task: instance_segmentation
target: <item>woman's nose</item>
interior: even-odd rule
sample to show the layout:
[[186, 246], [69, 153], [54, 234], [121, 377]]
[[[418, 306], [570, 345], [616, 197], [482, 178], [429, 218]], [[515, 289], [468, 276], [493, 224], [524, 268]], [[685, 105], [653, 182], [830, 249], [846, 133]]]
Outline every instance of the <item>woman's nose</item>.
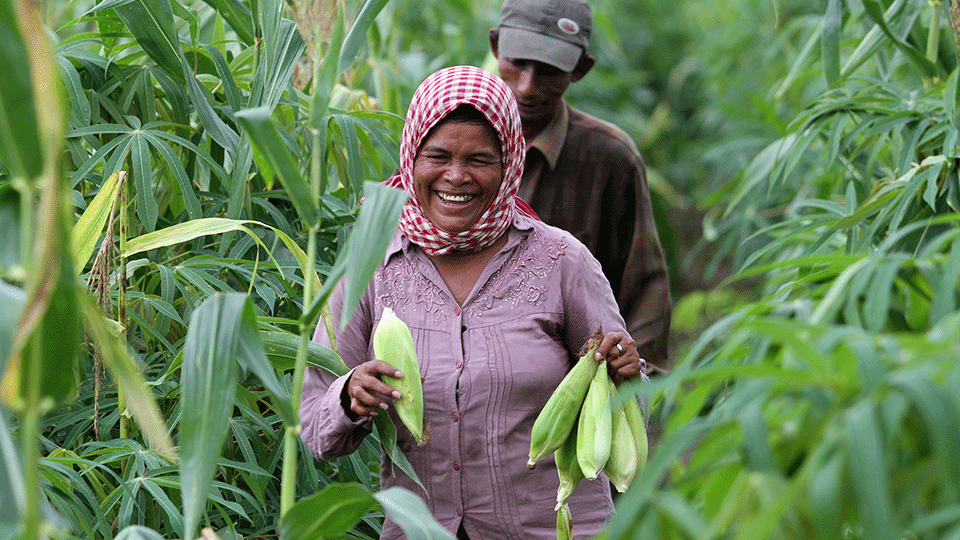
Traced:
[[460, 182], [464, 181], [466, 177], [463, 165], [457, 160], [451, 160], [444, 171], [444, 178], [451, 182]]

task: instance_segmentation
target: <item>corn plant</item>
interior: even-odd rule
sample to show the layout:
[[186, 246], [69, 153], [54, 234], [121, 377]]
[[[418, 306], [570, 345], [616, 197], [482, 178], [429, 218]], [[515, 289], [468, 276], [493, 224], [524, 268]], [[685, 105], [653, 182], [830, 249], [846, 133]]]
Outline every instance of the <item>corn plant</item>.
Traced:
[[[281, 531], [288, 538], [322, 535], [378, 536], [378, 509], [390, 507], [394, 519], [416, 537], [446, 538], [415, 495], [394, 490], [379, 493], [370, 463], [377, 463], [380, 441], [374, 436], [358, 454], [331, 464], [301, 460], [296, 411], [303, 371], [307, 363], [337, 372], [344, 367], [334, 352], [308, 342], [331, 288], [346, 274], [350, 293], [358, 296], [377, 263], [376, 249], [342, 249], [351, 228], [385, 248], [403, 200], [401, 193], [374, 185], [364, 189], [364, 177], [380, 179], [393, 164], [396, 117], [365, 109], [355, 94], [338, 85], [340, 55], [353, 59], [381, 2], [366, 2], [350, 32], [329, 38], [326, 51], [314, 50], [313, 92], [306, 93], [289, 82], [303, 52], [303, 38], [278, 4], [187, 6], [173, 1], [100, 2], [66, 26], [95, 22], [114, 33], [69, 35], [49, 51], [40, 15], [28, 5], [3, 1], [2, 61], [20, 84], [5, 85], [2, 95], [4, 219], [19, 233], [17, 244], [4, 250], [2, 348], [4, 401], [16, 414], [4, 417], [20, 440], [19, 453], [4, 429], [2, 498], [4, 531], [22, 530], [25, 537], [194, 537], [202, 525], [241, 535]], [[87, 272], [102, 308], [81, 288], [78, 275]], [[95, 354], [81, 352], [81, 319]], [[97, 364], [106, 363], [111, 380], [101, 387]], [[365, 192], [367, 202], [355, 226], [356, 204]], [[73, 226], [73, 202], [79, 203], [79, 218]], [[67, 156], [64, 175], [58, 163]]]
[[941, 2], [828, 2], [820, 18], [805, 25], [807, 47], [799, 48], [780, 86], [785, 96], [799, 87], [819, 90], [718, 195], [716, 239], [739, 265], [727, 284], [751, 277], [759, 284], [757, 300], [736, 305], [686, 347], [674, 372], [651, 385], [632, 389], [657, 401], [665, 431], [646, 468], [617, 504], [617, 516], [605, 532], [605, 538], [955, 538], [959, 533], [956, 464], [949, 456], [959, 446], [956, 355], [960, 261], [957, 257], [957, 63], [956, 42]]

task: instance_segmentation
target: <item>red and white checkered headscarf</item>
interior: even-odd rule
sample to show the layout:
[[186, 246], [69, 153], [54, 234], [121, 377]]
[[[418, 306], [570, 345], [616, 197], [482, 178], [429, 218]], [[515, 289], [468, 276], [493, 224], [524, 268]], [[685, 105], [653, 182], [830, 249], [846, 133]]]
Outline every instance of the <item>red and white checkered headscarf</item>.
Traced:
[[[506, 231], [518, 211], [529, 215], [528, 206], [516, 197], [524, 164], [525, 148], [520, 119], [514, 96], [500, 78], [484, 70], [470, 66], [456, 66], [437, 71], [421, 83], [411, 100], [402, 134], [400, 153], [400, 173], [384, 182], [388, 185], [401, 188], [411, 197], [404, 207], [399, 223], [400, 230], [409, 240], [423, 248], [429, 254], [442, 254], [454, 251], [476, 252], [490, 246]], [[491, 205], [469, 230], [454, 234], [439, 229], [425, 216], [414, 192], [413, 179], [414, 160], [427, 133], [441, 120], [459, 106], [465, 104], [471, 105], [484, 115], [498, 134], [501, 143], [503, 176], [499, 191]]]

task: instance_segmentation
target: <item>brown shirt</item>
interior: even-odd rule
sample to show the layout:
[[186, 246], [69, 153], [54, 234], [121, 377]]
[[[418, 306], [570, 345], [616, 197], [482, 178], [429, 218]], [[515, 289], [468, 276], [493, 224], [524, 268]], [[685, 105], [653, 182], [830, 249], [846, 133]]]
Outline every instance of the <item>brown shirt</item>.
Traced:
[[611, 286], [630, 334], [636, 341], [641, 357], [664, 371], [669, 367], [668, 337], [672, 308], [666, 263], [657, 232], [642, 158], [633, 141], [622, 129], [566, 105], [544, 131], [528, 143], [527, 161], [518, 195], [530, 204], [544, 222], [569, 231], [586, 245], [599, 261]]

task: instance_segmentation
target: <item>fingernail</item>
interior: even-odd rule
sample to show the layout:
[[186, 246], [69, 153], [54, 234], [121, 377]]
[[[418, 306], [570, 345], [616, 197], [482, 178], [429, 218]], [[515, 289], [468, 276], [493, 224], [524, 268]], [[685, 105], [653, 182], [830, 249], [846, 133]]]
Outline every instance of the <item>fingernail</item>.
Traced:
[[385, 410], [388, 408], [388, 405], [385, 403], [380, 403], [378, 407], [382, 409]]
[[595, 356], [595, 359], [599, 360], [603, 357], [602, 356], [599, 352], [596, 352], [594, 356]]
[[[402, 394], [398, 391], [394, 391], [391, 396], [395, 399], [400, 399], [401, 395]], [[384, 408], [386, 408], [386, 404], [382, 404], [384, 405]]]

